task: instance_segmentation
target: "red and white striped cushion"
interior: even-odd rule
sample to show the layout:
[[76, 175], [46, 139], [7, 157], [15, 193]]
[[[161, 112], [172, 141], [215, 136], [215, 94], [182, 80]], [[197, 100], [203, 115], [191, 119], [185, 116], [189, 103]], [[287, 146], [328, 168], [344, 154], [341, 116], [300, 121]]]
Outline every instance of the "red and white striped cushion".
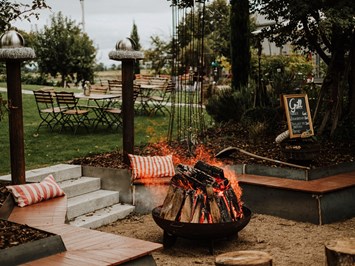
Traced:
[[12, 194], [19, 207], [22, 207], [36, 203], [37, 203], [48, 199], [66, 195], [64, 192], [56, 182], [53, 176], [49, 174], [44, 180], [39, 183], [35, 183], [20, 185], [15, 185], [7, 186], [7, 188]]
[[140, 156], [129, 154], [130, 161], [132, 170], [132, 179], [148, 178], [171, 177], [175, 175], [175, 170], [172, 158], [172, 155], [162, 156]]

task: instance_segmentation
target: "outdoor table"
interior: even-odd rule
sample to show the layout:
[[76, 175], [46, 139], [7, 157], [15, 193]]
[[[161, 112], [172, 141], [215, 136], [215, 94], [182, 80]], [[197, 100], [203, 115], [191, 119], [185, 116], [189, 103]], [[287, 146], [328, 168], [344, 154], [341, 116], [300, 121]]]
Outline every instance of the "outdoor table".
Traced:
[[[113, 103], [114, 102], [120, 99], [120, 95], [114, 94], [97, 94], [91, 93], [90, 95], [86, 95], [83, 93], [76, 93], [74, 96], [80, 100], [87, 100], [87, 104], [88, 103], [86, 107], [91, 108], [94, 112], [96, 116], [94, 123], [95, 130], [100, 123], [105, 124], [105, 123], [109, 124], [106, 117], [105, 110], [110, 107]], [[90, 105], [90, 102], [94, 102], [94, 105]]]
[[140, 84], [140, 93], [139, 97], [140, 101], [140, 109], [144, 112], [149, 114], [151, 111], [151, 107], [150, 109], [149, 102], [151, 101], [151, 97], [156, 93], [158, 92], [159, 94], [161, 93], [163, 88], [162, 87], [158, 85], [148, 84]]

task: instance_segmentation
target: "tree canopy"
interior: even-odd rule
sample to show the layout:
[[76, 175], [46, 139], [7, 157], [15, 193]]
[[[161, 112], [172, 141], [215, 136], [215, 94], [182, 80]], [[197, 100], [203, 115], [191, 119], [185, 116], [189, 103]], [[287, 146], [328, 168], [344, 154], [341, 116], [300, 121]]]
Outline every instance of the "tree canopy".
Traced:
[[38, 66], [41, 73], [51, 74], [55, 78], [59, 73], [61, 76], [61, 85], [64, 86], [68, 78], [70, 78], [77, 82], [84, 80], [93, 81], [93, 72], [96, 54], [96, 49], [93, 44], [93, 41], [89, 38], [87, 34], [82, 31], [75, 21], [65, 17], [60, 12], [51, 17], [51, 22], [49, 26], [45, 26], [43, 30], [35, 34], [35, 49], [38, 60]]
[[355, 5], [353, 0], [341, 0], [337, 1], [327, 0], [316, 0], [312, 1], [306, 0], [253, 0], [252, 3], [253, 10], [258, 12], [269, 20], [274, 22], [274, 24], [264, 29], [263, 33], [280, 46], [288, 42], [293, 44], [295, 48], [307, 52], [316, 52], [328, 66], [327, 73], [323, 83], [315, 112], [314, 119], [318, 118], [317, 114], [322, 111], [323, 115], [319, 116], [320, 120], [319, 133], [327, 129], [327, 125], [330, 125], [330, 134], [334, 133], [339, 121], [349, 115], [354, 122], [355, 116], [355, 37]]
[[37, 11], [38, 9], [51, 8], [46, 4], [45, 0], [33, 0], [31, 4], [15, 3], [5, 0], [0, 0], [0, 32], [3, 32], [11, 28], [11, 23], [18, 19], [31, 21], [29, 19], [33, 16], [38, 19], [39, 15]]

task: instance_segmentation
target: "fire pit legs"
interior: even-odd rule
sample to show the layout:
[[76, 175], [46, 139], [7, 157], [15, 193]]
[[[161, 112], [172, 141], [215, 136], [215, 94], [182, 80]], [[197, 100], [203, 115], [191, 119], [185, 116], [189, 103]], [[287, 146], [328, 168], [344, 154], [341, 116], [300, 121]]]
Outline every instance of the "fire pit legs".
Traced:
[[172, 247], [175, 243], [177, 239], [177, 237], [172, 234], [168, 233], [169, 232], [164, 231], [163, 238], [163, 244], [164, 248], [168, 248]]
[[214, 255], [214, 240], [211, 240], [210, 243], [209, 247], [209, 251], [210, 255]]

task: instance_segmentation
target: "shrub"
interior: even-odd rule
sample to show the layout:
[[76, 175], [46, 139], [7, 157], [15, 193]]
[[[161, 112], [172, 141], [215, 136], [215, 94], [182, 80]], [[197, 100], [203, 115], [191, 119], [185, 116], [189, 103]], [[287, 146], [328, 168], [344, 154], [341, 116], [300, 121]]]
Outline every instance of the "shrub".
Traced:
[[211, 97], [208, 101], [206, 105], [206, 110], [209, 115], [217, 122], [225, 122], [232, 121], [239, 122], [243, 114], [251, 105], [251, 94], [245, 89], [238, 91], [234, 91], [230, 89], [226, 89], [219, 92]]

